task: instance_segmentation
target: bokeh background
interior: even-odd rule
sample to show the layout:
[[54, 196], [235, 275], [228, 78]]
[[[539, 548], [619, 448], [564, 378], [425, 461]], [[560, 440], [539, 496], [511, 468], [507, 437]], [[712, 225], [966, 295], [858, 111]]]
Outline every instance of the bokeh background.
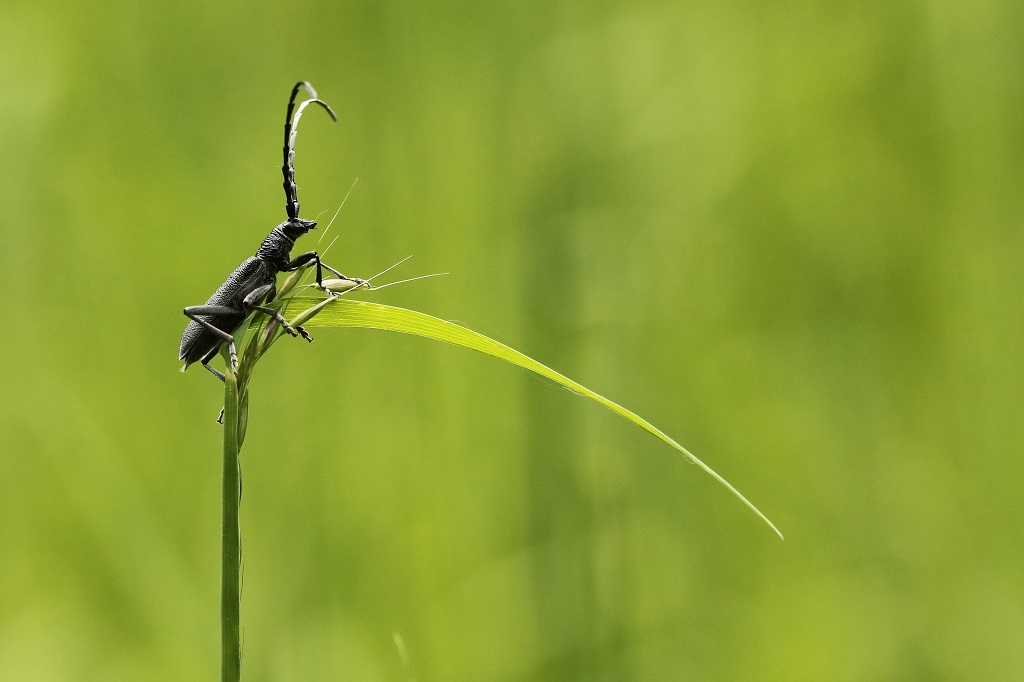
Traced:
[[282, 341], [261, 364], [253, 385], [244, 463], [244, 678], [248, 680], [1024, 680], [1024, 515], [1022, 511], [1024, 231], [1024, 5], [1010, 0], [932, 1], [343, 2], [67, 2], [5, 0], [0, 7], [0, 281], [6, 305], [0, 371], [0, 680], [210, 680], [219, 674], [220, 385], [200, 369], [177, 373], [183, 306], [200, 303], [284, 216], [279, 166], [285, 98], [296, 79], [309, 79], [340, 116], [336, 125], [314, 109], [303, 119], [296, 161], [304, 217], [327, 220], [353, 189], [330, 232], [329, 263], [364, 278], [413, 253], [395, 277], [443, 271], [451, 275], [381, 291], [374, 299], [453, 319], [510, 344], [649, 418], [730, 479], [784, 530], [782, 543], [736, 500], [665, 446], [601, 408], [496, 360], [420, 339], [369, 330], [320, 330], [314, 344]]

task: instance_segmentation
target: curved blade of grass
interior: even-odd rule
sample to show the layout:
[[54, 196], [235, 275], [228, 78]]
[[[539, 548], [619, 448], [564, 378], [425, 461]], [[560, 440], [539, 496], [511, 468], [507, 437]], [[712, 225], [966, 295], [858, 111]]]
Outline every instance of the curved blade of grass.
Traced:
[[527, 369], [598, 403], [648, 432], [675, 449], [725, 487], [759, 517], [782, 539], [782, 534], [765, 515], [725, 479], [669, 436], [636, 414], [510, 347], [462, 326], [417, 311], [364, 301], [294, 297], [286, 305], [284, 315], [291, 319], [293, 325], [301, 324], [310, 327], [363, 327], [400, 332], [442, 341], [486, 354]]

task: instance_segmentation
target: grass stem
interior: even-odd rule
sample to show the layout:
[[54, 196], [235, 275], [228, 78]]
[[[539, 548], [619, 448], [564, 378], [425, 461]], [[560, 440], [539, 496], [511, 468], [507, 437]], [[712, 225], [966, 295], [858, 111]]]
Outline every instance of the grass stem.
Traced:
[[240, 640], [240, 559], [241, 551], [239, 527], [239, 508], [241, 489], [241, 481], [239, 464], [240, 434], [240, 424], [239, 393], [236, 374], [227, 370], [225, 377], [223, 478], [221, 604], [221, 682], [238, 682], [240, 678], [241, 657]]

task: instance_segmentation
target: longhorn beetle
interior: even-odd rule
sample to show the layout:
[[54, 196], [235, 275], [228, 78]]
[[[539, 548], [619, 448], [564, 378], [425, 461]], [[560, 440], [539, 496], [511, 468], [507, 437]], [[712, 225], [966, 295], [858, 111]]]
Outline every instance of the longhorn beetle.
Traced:
[[[237, 356], [232, 334], [254, 310], [274, 318], [288, 334], [296, 337], [300, 335], [309, 342], [313, 340], [301, 326], [291, 327], [279, 312], [267, 306], [274, 299], [277, 273], [293, 271], [312, 262], [316, 264], [316, 284], [329, 295], [336, 296], [323, 285], [322, 269], [326, 270], [357, 285], [366, 284], [364, 280], [346, 277], [321, 261], [317, 251], [310, 251], [291, 259], [290, 253], [297, 239], [316, 226], [317, 222], [300, 219], [294, 166], [295, 144], [299, 120], [306, 106], [313, 104], [321, 106], [336, 123], [337, 118], [332, 109], [319, 98], [310, 83], [300, 81], [292, 89], [288, 104], [284, 129], [283, 164], [282, 169], [286, 199], [287, 220], [276, 226], [264, 240], [255, 255], [245, 260], [212, 295], [205, 304], [186, 307], [183, 312], [190, 320], [180, 342], [179, 360], [184, 360], [183, 372], [196, 360], [223, 382], [226, 376], [208, 364], [224, 344], [228, 344], [232, 372], [237, 368]], [[310, 96], [296, 107], [295, 103], [300, 89], [305, 89]]]

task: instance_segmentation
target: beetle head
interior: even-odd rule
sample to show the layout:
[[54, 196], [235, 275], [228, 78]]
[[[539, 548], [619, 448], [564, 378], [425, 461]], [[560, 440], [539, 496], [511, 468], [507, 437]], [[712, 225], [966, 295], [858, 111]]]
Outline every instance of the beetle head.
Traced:
[[297, 218], [292, 218], [281, 224], [286, 235], [294, 241], [311, 229], [315, 229], [317, 224], [316, 221], [310, 221]]

